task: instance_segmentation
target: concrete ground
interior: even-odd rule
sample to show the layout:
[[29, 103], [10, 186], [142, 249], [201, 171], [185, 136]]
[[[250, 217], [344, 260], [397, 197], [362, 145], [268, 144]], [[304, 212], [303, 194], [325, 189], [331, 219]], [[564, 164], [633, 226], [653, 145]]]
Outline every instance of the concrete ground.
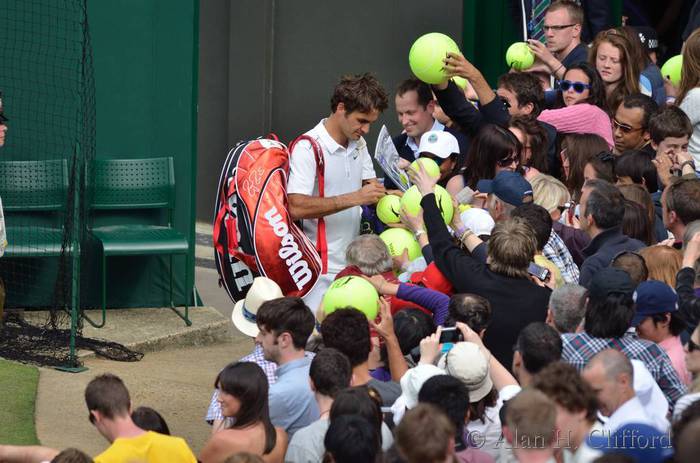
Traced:
[[[214, 344], [180, 346], [176, 340], [163, 350], [146, 353], [141, 361], [132, 363], [111, 361], [93, 357], [83, 360], [88, 371], [76, 374], [41, 368], [36, 409], [36, 423], [39, 440], [44, 445], [56, 448], [76, 447], [94, 456], [109, 445], [88, 421], [88, 414], [83, 397], [85, 386], [96, 375], [107, 372], [116, 374], [122, 378], [130, 390], [133, 406], [146, 405], [158, 410], [165, 418], [173, 434], [185, 438], [195, 453], [199, 453], [210, 433], [210, 427], [203, 421], [212, 393], [214, 380], [219, 370], [228, 363], [250, 353], [252, 341], [234, 329], [226, 336], [213, 337], [219, 341]], [[197, 224], [197, 245], [196, 286], [205, 305], [216, 308], [226, 320], [230, 320], [232, 304], [227, 294], [217, 285], [218, 275], [213, 265], [210, 230], [206, 224]], [[167, 309], [157, 309], [170, 321], [179, 319]], [[148, 338], [150, 332], [142, 327], [140, 336]], [[122, 331], [136, 331], [124, 322]], [[161, 335], [162, 327], [154, 326], [152, 332]], [[133, 333], [121, 333], [121, 336], [133, 336]], [[112, 322], [118, 326], [118, 319]], [[204, 337], [210, 343], [212, 338]]]

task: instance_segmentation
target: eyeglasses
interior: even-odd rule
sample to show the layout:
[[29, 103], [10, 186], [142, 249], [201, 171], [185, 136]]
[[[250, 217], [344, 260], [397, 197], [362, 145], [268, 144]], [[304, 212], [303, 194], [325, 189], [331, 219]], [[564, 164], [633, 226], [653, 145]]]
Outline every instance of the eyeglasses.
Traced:
[[620, 123], [620, 122], [613, 118], [612, 122], [614, 130], [619, 128], [622, 133], [628, 134], [637, 131], [645, 129], [642, 127], [635, 128], [625, 124]]
[[692, 339], [688, 339], [687, 348], [689, 353], [700, 350], [700, 345], [697, 344], [692, 341]]
[[497, 161], [497, 164], [501, 167], [507, 167], [513, 164], [518, 162], [518, 158], [516, 156], [513, 156], [503, 159]]
[[575, 26], [577, 24], [569, 24], [565, 25], [553, 25], [551, 26], [543, 25], [542, 28], [544, 32], [547, 32], [551, 30], [556, 32], [559, 31], [563, 30], [567, 28]]
[[592, 85], [577, 81], [575, 82], [567, 80], [562, 80], [560, 83], [560, 87], [563, 92], [565, 92], [572, 88], [577, 93], [581, 94], [587, 89], [591, 89], [591, 86]]

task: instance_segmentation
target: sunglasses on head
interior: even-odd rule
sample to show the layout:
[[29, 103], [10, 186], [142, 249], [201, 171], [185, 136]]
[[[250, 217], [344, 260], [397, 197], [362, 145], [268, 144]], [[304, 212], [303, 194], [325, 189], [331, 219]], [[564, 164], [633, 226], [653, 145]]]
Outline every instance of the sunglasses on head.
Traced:
[[563, 92], [565, 92], [572, 88], [577, 93], [581, 94], [587, 89], [591, 89], [591, 85], [581, 82], [576, 81], [562, 80], [560, 83], [560, 87]]

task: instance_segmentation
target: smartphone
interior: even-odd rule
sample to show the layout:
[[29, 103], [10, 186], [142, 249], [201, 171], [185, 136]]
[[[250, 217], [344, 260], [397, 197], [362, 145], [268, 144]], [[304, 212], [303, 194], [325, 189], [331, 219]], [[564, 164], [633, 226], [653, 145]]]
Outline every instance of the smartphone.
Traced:
[[442, 329], [441, 335], [439, 341], [440, 344], [455, 343], [463, 341], [463, 336], [461, 332], [455, 327], [448, 327]]
[[546, 282], [551, 274], [550, 270], [546, 268], [531, 262], [528, 268], [528, 273], [536, 277], [541, 281]]
[[467, 186], [458, 192], [455, 196], [455, 198], [459, 204], [471, 204], [473, 197], [475, 193], [471, 188]]

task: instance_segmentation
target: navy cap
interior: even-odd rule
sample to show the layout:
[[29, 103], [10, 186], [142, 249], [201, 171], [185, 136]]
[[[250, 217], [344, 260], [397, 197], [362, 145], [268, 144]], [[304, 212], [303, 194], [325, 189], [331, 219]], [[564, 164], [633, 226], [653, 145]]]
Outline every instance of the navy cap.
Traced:
[[597, 430], [592, 431], [586, 439], [587, 445], [592, 449], [601, 451], [605, 454], [612, 453], [623, 454], [632, 457], [636, 462], [653, 463], [660, 463], [664, 462], [673, 455], [673, 449], [669, 433], [664, 433], [650, 425], [639, 423], [628, 423], [613, 431]]
[[589, 292], [589, 299], [596, 301], [602, 301], [606, 299], [608, 295], [616, 293], [632, 295], [635, 289], [634, 283], [628, 273], [618, 268], [607, 267], [600, 270], [594, 275], [590, 283]]
[[670, 312], [674, 312], [678, 310], [678, 297], [674, 290], [664, 282], [653, 280], [641, 282], [632, 296], [636, 306], [636, 312], [632, 322], [632, 326], [636, 327], [646, 318], [652, 315]]
[[483, 179], [478, 181], [477, 188], [480, 193], [493, 193], [500, 199], [507, 203], [517, 207], [526, 202], [525, 199], [528, 196], [532, 197], [533, 193], [532, 187], [528, 181], [524, 179], [524, 177], [518, 173], [510, 171], [502, 171], [497, 174], [493, 180], [489, 180]]

